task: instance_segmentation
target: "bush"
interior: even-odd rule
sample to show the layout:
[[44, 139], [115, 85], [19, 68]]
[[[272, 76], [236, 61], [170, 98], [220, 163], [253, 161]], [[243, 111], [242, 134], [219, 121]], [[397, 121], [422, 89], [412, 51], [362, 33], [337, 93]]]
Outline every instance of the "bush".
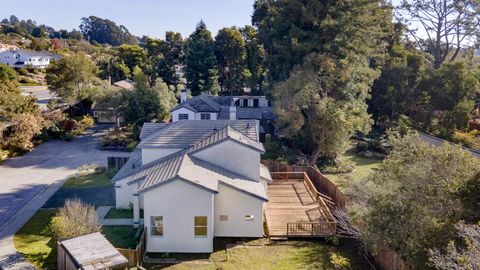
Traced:
[[83, 115], [78, 122], [77, 132], [80, 133], [84, 132], [86, 129], [91, 128], [94, 124], [95, 121], [94, 120], [91, 116], [87, 115]]
[[24, 77], [22, 77], [19, 81], [20, 83], [25, 84], [37, 84], [37, 82], [31, 79]]
[[138, 141], [133, 141], [127, 145], [127, 149], [129, 152], [133, 152], [138, 143]]
[[79, 199], [72, 200], [68, 199], [58, 213], [52, 220], [49, 226], [49, 230], [57, 240], [62, 240], [72, 238], [96, 232], [100, 232], [101, 227], [98, 223], [97, 216], [94, 206], [86, 204], [83, 204]]
[[330, 262], [334, 267], [336, 269], [350, 269], [350, 263], [348, 259], [342, 256], [332, 252], [330, 256]]
[[77, 123], [75, 120], [71, 119], [64, 119], [60, 121], [59, 120], [58, 125], [59, 129], [67, 133], [70, 132], [72, 132], [77, 127]]
[[29, 74], [28, 70], [24, 68], [21, 68], [16, 71], [21, 75], [26, 76], [30, 75]]
[[480, 131], [474, 130], [475, 131], [465, 132], [457, 131], [453, 134], [452, 138], [452, 142], [460, 144], [466, 147], [477, 149], [480, 149], [480, 139], [477, 137], [480, 133]]
[[355, 168], [355, 166], [352, 162], [342, 158], [338, 158], [334, 160], [328, 159], [321, 159], [320, 164], [319, 162], [318, 167], [322, 173], [348, 173], [352, 172]]

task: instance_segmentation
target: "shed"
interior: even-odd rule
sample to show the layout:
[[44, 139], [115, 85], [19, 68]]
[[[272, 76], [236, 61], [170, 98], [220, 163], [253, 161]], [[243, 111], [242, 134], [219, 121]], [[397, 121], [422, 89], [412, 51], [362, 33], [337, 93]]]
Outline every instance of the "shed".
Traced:
[[100, 232], [90, 234], [58, 242], [58, 260], [57, 265], [59, 270], [86, 270], [109, 269], [117, 268], [128, 264], [128, 261]]

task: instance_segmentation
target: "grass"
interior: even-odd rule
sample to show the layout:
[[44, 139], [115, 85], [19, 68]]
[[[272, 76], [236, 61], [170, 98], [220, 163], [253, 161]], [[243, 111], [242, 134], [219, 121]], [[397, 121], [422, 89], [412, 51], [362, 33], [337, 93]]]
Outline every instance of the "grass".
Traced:
[[[182, 270], [197, 269], [222, 269], [226, 270], [230, 269], [234, 270], [241, 269], [273, 269], [277, 270], [286, 269], [334, 269], [329, 257], [333, 254], [341, 255], [349, 260], [352, 269], [366, 269], [362, 260], [350, 246], [346, 244], [335, 246], [319, 241], [287, 241], [285, 242], [276, 242], [258, 247], [231, 249], [228, 252], [228, 260], [226, 250], [218, 250], [211, 254], [200, 254], [188, 256], [184, 254], [166, 254], [171, 258], [183, 259], [184, 261], [175, 265], [171, 265], [162, 269], [178, 269]], [[150, 269], [159, 269], [163, 267], [150, 265]]]
[[[133, 210], [131, 209], [120, 209], [114, 208], [112, 207], [109, 211], [105, 217], [105, 219], [132, 219], [133, 217]], [[143, 218], [143, 211], [141, 208], [140, 213], [140, 218]]]
[[379, 167], [382, 162], [382, 160], [375, 158], [369, 158], [359, 155], [355, 150], [355, 145], [353, 142], [350, 147], [343, 156], [343, 158], [351, 162], [355, 165], [355, 170], [349, 173], [339, 174], [331, 174], [325, 173], [324, 175], [326, 176], [340, 187], [340, 188], [345, 185], [349, 178], [357, 179], [361, 179], [368, 176], [372, 171]]
[[[20, 253], [29, 261], [35, 265], [38, 269], [56, 269], [57, 251], [57, 246], [56, 241], [51, 234], [46, 233], [49, 224], [51, 220], [55, 215], [57, 211], [56, 209], [41, 209], [14, 235], [14, 244], [16, 249]], [[135, 248], [137, 241], [135, 238], [135, 234], [136, 230], [131, 226], [102, 226], [102, 232], [109, 241], [117, 248]]]
[[99, 187], [108, 186], [112, 185], [112, 183], [109, 178], [107, 174], [99, 174], [91, 173], [93, 174], [89, 174], [81, 175], [78, 179], [74, 177], [69, 178], [65, 183], [64, 182], [63, 188], [78, 188]]

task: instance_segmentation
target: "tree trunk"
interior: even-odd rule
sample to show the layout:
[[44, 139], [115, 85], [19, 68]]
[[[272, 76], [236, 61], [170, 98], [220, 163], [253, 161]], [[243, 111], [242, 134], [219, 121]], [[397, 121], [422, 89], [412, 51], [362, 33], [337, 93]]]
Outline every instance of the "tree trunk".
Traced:
[[312, 153], [308, 161], [308, 165], [315, 166], [318, 159], [321, 153], [321, 149], [322, 150], [320, 146], [317, 146]]

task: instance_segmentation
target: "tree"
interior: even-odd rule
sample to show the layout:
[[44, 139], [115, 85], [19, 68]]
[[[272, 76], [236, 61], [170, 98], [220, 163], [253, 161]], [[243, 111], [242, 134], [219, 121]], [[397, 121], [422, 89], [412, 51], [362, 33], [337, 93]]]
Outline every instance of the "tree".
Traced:
[[91, 16], [87, 18], [85, 17], [81, 19], [82, 22], [80, 26], [80, 29], [84, 37], [88, 39], [91, 42], [97, 42], [101, 44], [109, 44], [113, 46], [118, 46], [124, 44], [134, 44], [138, 43], [137, 38], [131, 34], [125, 26], [121, 25], [118, 26], [116, 23], [110, 20], [97, 17]]
[[235, 95], [239, 95], [243, 94], [243, 89], [245, 85], [245, 81], [247, 77], [251, 77], [246, 68], [246, 51], [245, 44], [241, 32], [234, 27], [229, 28], [223, 28], [219, 30], [217, 35], [215, 38], [215, 54], [217, 59], [217, 63], [219, 71], [219, 80], [222, 92], [226, 94]]
[[53, 62], [48, 66], [47, 71], [46, 80], [50, 90], [57, 94], [60, 97], [70, 101], [79, 101], [86, 97], [86, 93], [90, 86], [98, 83], [98, 78], [96, 77], [97, 69], [95, 64], [83, 54], [79, 53]]
[[195, 32], [191, 34], [187, 41], [186, 60], [186, 70], [187, 86], [193, 95], [198, 95], [204, 92], [209, 92], [215, 95], [219, 90], [218, 79], [216, 65], [216, 58], [214, 52], [214, 42], [211, 35], [211, 32], [207, 30], [205, 23], [202, 20], [197, 26]]
[[263, 94], [263, 86], [265, 79], [266, 74], [266, 70], [264, 64], [265, 52], [262, 44], [258, 37], [257, 30], [251, 26], [247, 25], [243, 28], [239, 30], [243, 33], [242, 34], [245, 42], [246, 54], [246, 65], [249, 72], [249, 76], [247, 79], [246, 84], [251, 90], [252, 94]]
[[177, 32], [167, 31], [165, 36], [165, 40], [160, 43], [160, 51], [162, 58], [158, 64], [158, 73], [161, 78], [169, 85], [176, 85], [180, 83], [180, 79], [176, 73], [176, 68], [184, 64], [185, 58], [184, 45], [184, 41], [180, 33]]
[[137, 68], [134, 74], [135, 87], [133, 92], [129, 94], [127, 103], [125, 107], [125, 118], [127, 122], [141, 124], [152, 121], [163, 121], [169, 114], [171, 109], [178, 103], [174, 92], [170, 91], [167, 85], [161, 79], [157, 79], [154, 87], [150, 86], [148, 82], [148, 78]]
[[76, 199], [75, 200], [67, 199], [64, 206], [60, 208], [58, 213], [52, 220], [49, 226], [51, 231], [57, 239], [61, 240], [68, 239], [92, 233], [101, 231], [101, 227], [98, 221], [97, 215], [94, 206], [82, 203], [80, 200]]
[[480, 269], [480, 225], [468, 225], [461, 223], [455, 226], [458, 232], [458, 236], [462, 238], [466, 248], [458, 248], [453, 241], [449, 243], [446, 254], [442, 254], [436, 249], [430, 251], [430, 261], [436, 269], [445, 270], [449, 270], [454, 269], [461, 270]]
[[106, 57], [98, 60], [98, 65], [100, 69], [99, 77], [103, 79], [107, 79], [109, 78], [114, 82], [126, 79], [130, 77], [130, 70], [123, 60], [117, 57]]
[[126, 109], [128, 102], [129, 92], [131, 91], [124, 89], [118, 89], [113, 87], [107, 86], [105, 90], [100, 97], [97, 98], [97, 103], [106, 107], [113, 108], [113, 116], [115, 119], [117, 129], [120, 128], [120, 119], [123, 115]]
[[146, 60], [146, 56], [145, 52], [140, 46], [136, 45], [122, 45], [118, 47], [117, 46], [116, 51], [118, 56], [126, 65], [132, 72], [134, 68], [134, 67], [139, 66], [137, 67], [143, 68], [145, 65]]
[[402, 139], [391, 136], [393, 148], [391, 153], [378, 168], [366, 179], [358, 181], [358, 187], [356, 192], [349, 192], [355, 203], [354, 209], [359, 209], [355, 216], [364, 224], [363, 237], [368, 244], [373, 247], [383, 244], [392, 248], [415, 269], [426, 269], [428, 265], [428, 249], [437, 249], [443, 252], [448, 243], [454, 236], [454, 224], [466, 217], [470, 212], [464, 211], [462, 200], [465, 195], [461, 192], [470, 180], [480, 172], [480, 160], [458, 146], [447, 144], [438, 147], [434, 147], [422, 141], [417, 136], [408, 136]]
[[23, 96], [18, 88], [18, 81], [17, 83], [18, 76], [16, 71], [12, 68], [4, 64], [0, 64], [0, 121], [7, 121], [11, 119], [15, 116], [19, 114], [30, 113], [34, 113], [34, 114], [38, 112], [38, 107], [35, 103], [34, 98], [27, 96]]
[[[434, 68], [439, 68], [446, 61], [451, 62], [455, 61], [458, 56], [460, 51], [466, 46], [470, 46], [476, 42], [476, 39], [480, 33], [480, 7], [478, 1], [474, 0], [403, 0], [401, 4], [398, 8], [398, 17], [410, 27], [410, 36], [414, 38], [418, 47], [422, 48], [431, 58]], [[417, 28], [412, 28], [420, 26], [421, 30]]]
[[21, 113], [16, 115], [12, 117], [11, 121], [13, 124], [3, 143], [2, 142], [4, 148], [15, 149], [23, 149], [28, 150], [33, 147], [32, 139], [36, 136], [40, 134], [44, 127], [46, 127], [47, 123], [41, 115], [39, 111], [33, 113]]
[[37, 38], [46, 38], [47, 36], [46, 32], [45, 31], [42, 27], [35, 27], [32, 31], [32, 36], [36, 37]]
[[271, 91], [275, 101], [275, 109], [278, 115], [278, 127], [287, 137], [304, 143], [303, 150], [310, 154], [309, 163], [314, 164], [320, 155], [334, 158], [344, 147], [349, 139], [357, 130], [368, 131], [371, 124], [365, 101], [368, 96], [371, 84], [378, 75], [378, 71], [373, 64], [375, 59], [383, 57], [386, 45], [384, 41], [387, 32], [391, 30], [391, 18], [390, 7], [381, 1], [355, 1], [351, 0], [325, 3], [317, 0], [301, 1], [275, 1], [265, 0], [255, 2], [253, 22], [259, 29], [259, 34], [265, 49], [269, 84], [274, 86]]

